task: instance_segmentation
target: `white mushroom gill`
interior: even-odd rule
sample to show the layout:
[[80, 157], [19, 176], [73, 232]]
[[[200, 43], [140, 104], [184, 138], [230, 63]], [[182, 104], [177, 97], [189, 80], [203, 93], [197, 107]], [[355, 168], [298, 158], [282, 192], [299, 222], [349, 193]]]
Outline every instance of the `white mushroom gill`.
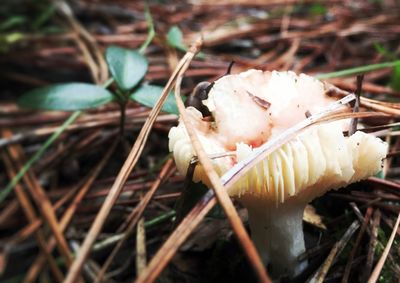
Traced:
[[[237, 198], [249, 210], [249, 222], [253, 240], [265, 264], [270, 264], [274, 275], [296, 275], [304, 269], [307, 263], [297, 263], [297, 257], [305, 250], [302, 226], [302, 216], [307, 203], [326, 192], [366, 178], [378, 172], [381, 168], [382, 159], [386, 156], [387, 144], [374, 136], [358, 132], [349, 137], [344, 137], [342, 131], [345, 126], [343, 122], [334, 122], [311, 127], [283, 146], [272, 153], [254, 167], [229, 190], [230, 196]], [[212, 113], [215, 122], [204, 122], [200, 112], [190, 106], [186, 110], [205, 150], [209, 154], [235, 151], [235, 156], [219, 158], [213, 160], [216, 171], [222, 175], [236, 163], [250, 155], [253, 149], [286, 129], [303, 120], [305, 111], [316, 112], [336, 99], [326, 96], [322, 82], [303, 74], [298, 76], [291, 72], [264, 72], [252, 70], [241, 74], [226, 76], [217, 81], [204, 102]], [[181, 122], [177, 127], [172, 128], [169, 134], [169, 146], [174, 155], [178, 170], [184, 175], [194, 152], [184, 126]], [[194, 176], [194, 181], [201, 181], [209, 186], [209, 182], [201, 167], [197, 165]]]

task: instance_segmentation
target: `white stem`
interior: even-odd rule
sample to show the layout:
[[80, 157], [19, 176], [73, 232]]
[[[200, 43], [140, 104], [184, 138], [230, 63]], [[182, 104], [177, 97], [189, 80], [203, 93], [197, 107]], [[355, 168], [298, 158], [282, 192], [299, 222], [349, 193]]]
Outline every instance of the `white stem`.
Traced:
[[302, 222], [304, 210], [306, 205], [305, 203], [297, 203], [288, 201], [282, 204], [271, 203], [261, 199], [251, 198], [240, 199], [248, 210], [250, 227], [252, 238], [259, 253], [265, 265], [270, 265], [270, 272], [272, 276], [279, 277], [284, 275], [295, 276], [301, 273], [307, 265], [307, 261], [298, 262], [297, 257], [305, 251], [304, 239]]

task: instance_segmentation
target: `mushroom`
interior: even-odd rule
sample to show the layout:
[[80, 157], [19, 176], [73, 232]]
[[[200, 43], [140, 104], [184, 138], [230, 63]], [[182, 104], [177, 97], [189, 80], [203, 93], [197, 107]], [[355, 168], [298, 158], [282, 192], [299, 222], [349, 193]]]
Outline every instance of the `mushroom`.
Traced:
[[[284, 145], [273, 152], [255, 166], [232, 186], [228, 192], [231, 197], [235, 197], [248, 209], [251, 234], [256, 247], [265, 264], [270, 266], [272, 275], [279, 276], [286, 275], [295, 276], [302, 272], [307, 265], [306, 261], [298, 262], [297, 257], [305, 251], [302, 221], [304, 210], [307, 204], [315, 198], [332, 189], [338, 189], [354, 182], [367, 178], [381, 170], [382, 160], [386, 155], [388, 146], [378, 138], [359, 131], [347, 138], [342, 134], [349, 124], [348, 119], [312, 126]], [[208, 154], [222, 156], [213, 160], [215, 169], [221, 176], [237, 163], [251, 155], [253, 150], [304, 119], [306, 112], [316, 113], [336, 100], [326, 94], [326, 87], [322, 82], [303, 74], [297, 75], [292, 72], [266, 72], [255, 70], [250, 70], [240, 74], [225, 76], [216, 81], [203, 103], [211, 113], [214, 121], [205, 120], [197, 109], [187, 106], [186, 111], [201, 143]], [[173, 154], [178, 169], [182, 174], [186, 174], [191, 159], [195, 154], [183, 123], [171, 129], [169, 135], [169, 147]], [[193, 180], [211, 186], [208, 179], [200, 164], [195, 170]], [[222, 154], [230, 151], [233, 155]]]

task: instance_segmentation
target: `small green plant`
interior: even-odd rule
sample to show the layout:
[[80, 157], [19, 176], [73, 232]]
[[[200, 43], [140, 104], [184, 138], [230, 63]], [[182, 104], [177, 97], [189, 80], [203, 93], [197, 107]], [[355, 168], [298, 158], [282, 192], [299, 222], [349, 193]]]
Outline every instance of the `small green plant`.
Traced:
[[[146, 106], [153, 107], [158, 99], [162, 92], [163, 88], [159, 86], [141, 83], [148, 69], [148, 60], [138, 51], [114, 46], [106, 48], [105, 56], [109, 69], [116, 86], [115, 92], [103, 87], [87, 83], [76, 82], [51, 85], [31, 91], [21, 96], [18, 102], [19, 106], [27, 108], [49, 110], [57, 110], [70, 111], [83, 110], [95, 108], [110, 102], [117, 102], [121, 107], [121, 133], [123, 132], [123, 128], [125, 116], [125, 109], [129, 100], [133, 100]], [[172, 93], [168, 98], [162, 110], [169, 113], [179, 114], [176, 105]]]
[[[12, 191], [12, 190], [33, 164], [37, 162], [46, 151], [68, 126], [72, 124], [81, 114], [81, 110], [94, 108], [110, 102], [119, 102], [121, 106], [121, 134], [123, 134], [124, 117], [126, 104], [131, 99], [149, 107], [153, 107], [161, 94], [162, 88], [159, 86], [153, 86], [140, 83], [147, 71], [148, 65], [147, 59], [142, 55], [155, 36], [154, 24], [149, 9], [145, 5], [145, 16], [148, 26], [148, 35], [145, 41], [137, 51], [116, 47], [111, 47], [106, 51], [107, 61], [113, 77], [104, 83], [102, 87], [91, 84], [83, 83], [77, 83], [59, 84], [37, 89], [30, 92], [22, 96], [19, 100], [19, 106], [36, 109], [74, 111], [68, 119], [51, 135], [34, 155], [30, 158], [13, 179], [9, 182], [5, 188], [0, 191], [0, 203], [2, 203]], [[166, 112], [178, 114], [178, 111], [172, 94], [171, 93], [162, 109]], [[0, 26], [0, 31], [22, 23], [26, 22], [25, 17], [4, 22]], [[50, 7], [46, 13], [42, 13], [37, 25], [42, 24], [51, 16], [54, 7]], [[108, 89], [115, 79], [117, 86], [116, 91], [110, 92]], [[1, 35], [0, 37], [0, 53], [1, 51]], [[131, 64], [135, 62], [141, 65]], [[118, 54], [122, 55], [121, 59]]]
[[[125, 120], [125, 109], [130, 99], [149, 107], [153, 107], [162, 93], [163, 88], [159, 86], [146, 84], [142, 82], [148, 70], [148, 60], [143, 54], [155, 35], [154, 27], [151, 15], [147, 5], [145, 11], [145, 16], [148, 26], [148, 36], [146, 40], [138, 50], [133, 50], [115, 46], [108, 47], [105, 52], [105, 57], [112, 79], [102, 86], [87, 83], [77, 82], [51, 85], [31, 91], [21, 96], [18, 102], [19, 106], [32, 109], [45, 110], [77, 111], [91, 109], [98, 107], [111, 102], [118, 103], [121, 109], [120, 122], [121, 137], [123, 135]], [[179, 114], [172, 94], [170, 94], [162, 110], [169, 113]], [[53, 10], [51, 8], [43, 17], [47, 19]], [[109, 89], [115, 81], [115, 87]]]

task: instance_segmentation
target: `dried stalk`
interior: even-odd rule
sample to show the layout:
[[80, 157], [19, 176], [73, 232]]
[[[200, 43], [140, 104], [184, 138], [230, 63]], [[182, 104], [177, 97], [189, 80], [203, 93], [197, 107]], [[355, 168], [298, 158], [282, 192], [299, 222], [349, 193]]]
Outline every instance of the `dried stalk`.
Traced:
[[190, 138], [197, 157], [202, 165], [212, 185], [214, 192], [226, 215], [232, 227], [234, 232], [242, 246], [243, 250], [251, 263], [257, 275], [260, 282], [271, 282], [266, 272], [262, 262], [255, 247], [246, 231], [234, 206], [218, 175], [215, 170], [210, 159], [207, 155], [196, 134], [190, 121], [186, 115], [186, 112], [184, 104], [180, 96], [180, 86], [183, 74], [182, 71], [178, 76], [175, 89], [175, 96], [180, 114], [180, 117], [184, 123], [187, 132]]
[[[61, 231], [59, 222], [58, 221], [53, 207], [44, 190], [38, 182], [31, 170], [29, 170], [27, 174], [23, 176], [25, 183], [26, 181], [29, 192], [39, 208], [41, 214], [44, 220], [46, 221], [55, 237], [59, 251], [64, 257], [68, 266], [72, 263], [72, 255], [64, 236]], [[22, 154], [22, 150], [20, 146], [15, 145], [8, 148], [8, 152], [13, 159], [18, 161], [23, 160]], [[20, 167], [23, 166], [17, 162]]]
[[400, 223], [400, 213], [399, 213], [395, 224], [388, 242], [385, 248], [381, 257], [375, 267], [369, 279], [368, 278], [368, 283], [375, 283], [378, 279], [381, 271], [383, 267], [392, 245], [398, 228]]
[[188, 61], [190, 62], [196, 53], [201, 43], [197, 42], [187, 54], [183, 57], [174, 73], [172, 75], [163, 91], [161, 96], [152, 110], [141, 131], [128, 157], [118, 175], [110, 191], [94, 221], [81, 247], [73, 264], [69, 270], [66, 278], [65, 283], [74, 283], [76, 278], [78, 277], [85, 260], [88, 256], [91, 248], [99, 233], [112, 207], [118, 198], [129, 175], [139, 158], [157, 115], [160, 111], [163, 104], [179, 72]]
[[131, 234], [132, 231], [137, 222], [142, 215], [145, 209], [156, 191], [159, 187], [159, 186], [166, 176], [168, 172], [173, 164], [172, 158], [171, 160], [170, 158], [164, 166], [155, 182], [153, 182], [152, 186], [146, 194], [141, 200], [140, 202], [132, 212], [128, 218], [129, 219], [129, 223], [127, 227], [124, 235], [118, 242], [106, 260], [96, 277], [95, 283], [102, 282], [102, 278], [115, 257], [122, 246]]
[[[41, 250], [43, 254], [43, 259], [48, 262], [51, 271], [57, 282], [62, 282], [64, 277], [61, 271], [58, 267], [50, 251], [47, 249], [46, 244], [45, 235], [42, 230], [40, 230], [35, 232], [35, 236], [37, 243]], [[20, 184], [16, 184], [14, 191], [27, 219], [28, 219], [29, 223], [33, 223], [38, 219], [34, 208], [24, 190]], [[6, 165], [9, 176], [12, 179], [16, 174], [11, 161], [9, 157], [3, 151], [2, 158]]]
[[[71, 204], [66, 210], [63, 215], [61, 219], [60, 224], [61, 231], [65, 231], [68, 225], [72, 219], [78, 206], [89, 190], [95, 180], [101, 172], [105, 166], [112, 155], [118, 143], [118, 140], [115, 140], [106, 153], [103, 158], [95, 168], [89, 173], [87, 181], [85, 182], [76, 195]], [[26, 276], [24, 282], [34, 282], [45, 262], [43, 256], [39, 255], [31, 267]], [[53, 251], [55, 244], [55, 238], [50, 238], [48, 245], [48, 249]]]

